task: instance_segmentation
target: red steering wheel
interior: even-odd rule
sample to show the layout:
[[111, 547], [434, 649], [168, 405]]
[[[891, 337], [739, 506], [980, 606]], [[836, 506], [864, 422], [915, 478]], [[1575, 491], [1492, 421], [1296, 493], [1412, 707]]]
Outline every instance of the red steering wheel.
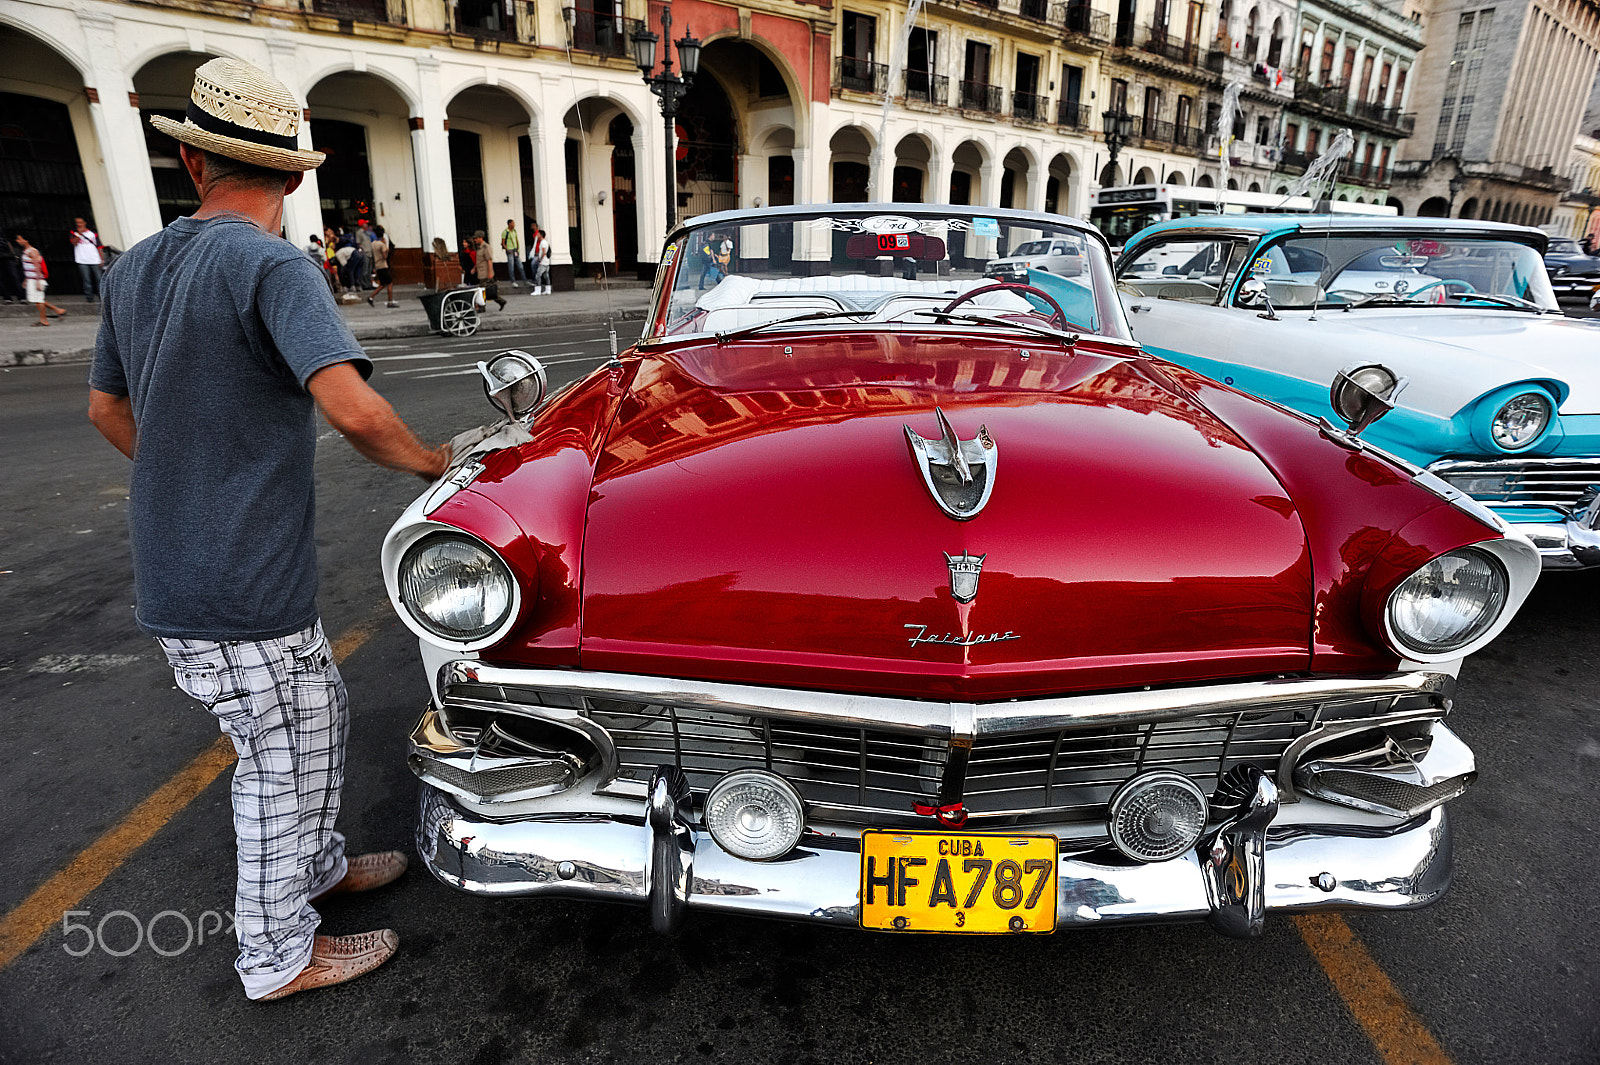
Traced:
[[1048, 319], [1049, 323], [1063, 330], [1068, 329], [1068, 323], [1064, 313], [1058, 302], [1048, 293], [1032, 285], [1002, 282], [980, 286], [958, 296], [942, 308], [938, 313], [947, 314], [958, 306], [979, 296], [993, 291], [1026, 292], [1040, 297], [1054, 309], [1054, 314]]

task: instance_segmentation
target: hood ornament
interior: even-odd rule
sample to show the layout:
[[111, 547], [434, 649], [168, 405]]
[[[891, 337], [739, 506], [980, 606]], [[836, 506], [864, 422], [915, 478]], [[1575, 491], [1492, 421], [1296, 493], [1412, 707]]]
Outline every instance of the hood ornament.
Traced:
[[950, 517], [964, 521], [975, 517], [988, 502], [994, 482], [997, 448], [984, 426], [980, 426], [974, 440], [961, 441], [942, 409], [936, 408], [935, 412], [942, 438], [925, 439], [908, 425], [904, 427], [913, 458], [929, 491], [937, 505]]
[[964, 554], [955, 556], [944, 553], [950, 573], [950, 587], [952, 596], [958, 603], [969, 603], [976, 597], [982, 566], [987, 554], [974, 556]]

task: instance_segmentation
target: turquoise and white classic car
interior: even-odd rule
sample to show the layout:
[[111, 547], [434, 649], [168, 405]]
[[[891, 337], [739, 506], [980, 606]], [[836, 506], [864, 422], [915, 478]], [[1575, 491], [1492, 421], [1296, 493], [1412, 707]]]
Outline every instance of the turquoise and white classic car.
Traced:
[[1363, 439], [1437, 475], [1487, 505], [1535, 542], [1548, 570], [1600, 565], [1600, 328], [1562, 315], [1541, 260], [1548, 236], [1537, 229], [1472, 220], [1216, 214], [1151, 225], [1128, 241], [1117, 267], [1119, 287], [1134, 333], [1147, 350], [1227, 384], [1336, 425], [1328, 385], [1341, 370], [1378, 362], [1402, 377], [1393, 413], [1366, 432]]

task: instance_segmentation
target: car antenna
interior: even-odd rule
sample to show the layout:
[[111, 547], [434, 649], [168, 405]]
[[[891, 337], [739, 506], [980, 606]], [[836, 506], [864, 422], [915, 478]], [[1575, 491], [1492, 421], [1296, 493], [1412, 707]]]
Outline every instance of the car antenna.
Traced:
[[[1331, 269], [1331, 223], [1333, 219], [1332, 196], [1338, 180], [1353, 150], [1353, 136], [1348, 128], [1342, 128], [1329, 146], [1328, 153], [1334, 155], [1334, 161], [1327, 171], [1328, 182], [1322, 203], [1316, 206], [1327, 208], [1324, 235], [1324, 269]], [[1323, 286], [1319, 281], [1313, 295], [1313, 306], [1308, 321], [1316, 322]], [[1334, 279], [1330, 274], [1329, 283]]]

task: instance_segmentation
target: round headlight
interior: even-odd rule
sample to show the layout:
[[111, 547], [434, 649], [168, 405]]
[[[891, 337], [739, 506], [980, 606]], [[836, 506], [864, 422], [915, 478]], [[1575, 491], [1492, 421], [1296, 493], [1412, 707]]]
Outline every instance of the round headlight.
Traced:
[[1163, 861], [1175, 857], [1196, 844], [1205, 826], [1209, 806], [1204, 793], [1187, 776], [1171, 771], [1154, 771], [1137, 776], [1127, 782], [1113, 795], [1108, 808], [1108, 826], [1113, 843], [1122, 853], [1139, 862]]
[[709, 792], [705, 806], [705, 823], [712, 836], [723, 849], [739, 857], [754, 860], [768, 860], [786, 855], [799, 842], [804, 826], [804, 806], [796, 790], [781, 777], [764, 770], [746, 769], [728, 773]]
[[1553, 412], [1551, 403], [1544, 394], [1535, 392], [1518, 395], [1501, 406], [1491, 422], [1491, 435], [1497, 445], [1507, 450], [1518, 450], [1531, 444], [1542, 435], [1549, 423]]
[[1436, 558], [1411, 575], [1391, 594], [1387, 608], [1389, 629], [1403, 650], [1426, 656], [1446, 655], [1470, 644], [1493, 625], [1506, 606], [1510, 584], [1502, 563], [1482, 551], [1463, 549]]
[[487, 636], [504, 624], [514, 604], [512, 577], [503, 562], [483, 545], [463, 537], [446, 534], [426, 537], [407, 550], [399, 569], [399, 594], [410, 614], [426, 630], [448, 640], [468, 642]]

